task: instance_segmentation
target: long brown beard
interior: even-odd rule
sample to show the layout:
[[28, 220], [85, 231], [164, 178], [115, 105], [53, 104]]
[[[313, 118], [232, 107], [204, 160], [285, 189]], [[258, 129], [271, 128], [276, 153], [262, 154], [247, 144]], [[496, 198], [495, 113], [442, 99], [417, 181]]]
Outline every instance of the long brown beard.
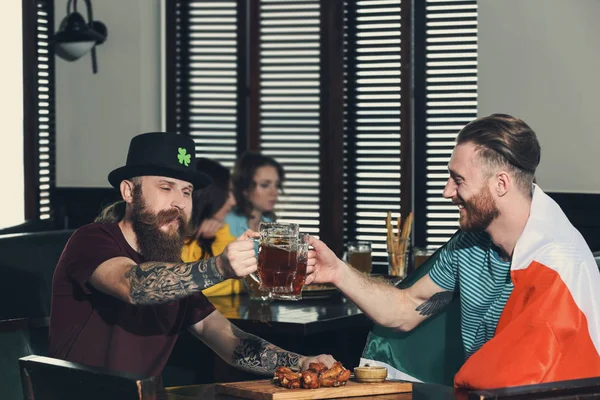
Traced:
[[[141, 187], [134, 189], [132, 208], [130, 221], [137, 238], [137, 243], [139, 251], [147, 261], [177, 262], [181, 261], [181, 251], [188, 233], [187, 231], [188, 225], [179, 209], [175, 208], [160, 211], [156, 214], [149, 210], [141, 193]], [[165, 232], [159, 229], [162, 226], [176, 219], [179, 222], [178, 227], [176, 231]]]
[[499, 211], [495, 204], [488, 187], [484, 186], [480, 192], [467, 201], [462, 202], [465, 210], [465, 215], [460, 217], [460, 228], [464, 231], [485, 231], [494, 219], [498, 218]]

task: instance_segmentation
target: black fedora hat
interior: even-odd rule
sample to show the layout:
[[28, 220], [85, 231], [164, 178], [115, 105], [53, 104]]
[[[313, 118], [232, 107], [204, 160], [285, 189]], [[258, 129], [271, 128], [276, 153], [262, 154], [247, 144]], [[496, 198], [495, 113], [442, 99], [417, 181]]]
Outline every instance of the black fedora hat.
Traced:
[[119, 188], [121, 181], [135, 177], [152, 175], [169, 177], [182, 180], [193, 184], [195, 189], [206, 187], [212, 182], [207, 175], [196, 170], [195, 149], [194, 141], [190, 137], [178, 134], [161, 132], [151, 132], [135, 136], [130, 143], [127, 158], [126, 165], [112, 171], [107, 177], [112, 187]]

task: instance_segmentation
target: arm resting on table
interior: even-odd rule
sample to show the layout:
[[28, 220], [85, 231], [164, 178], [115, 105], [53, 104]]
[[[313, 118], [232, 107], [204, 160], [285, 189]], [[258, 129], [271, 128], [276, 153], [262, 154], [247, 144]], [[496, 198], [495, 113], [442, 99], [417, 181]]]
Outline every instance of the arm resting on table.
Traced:
[[229, 364], [242, 370], [261, 375], [272, 375], [277, 367], [285, 366], [295, 370], [307, 369], [309, 363], [319, 361], [330, 367], [334, 361], [330, 355], [323, 355], [316, 357], [307, 357], [280, 348], [261, 338], [243, 331], [235, 326], [218, 311], [214, 311], [206, 318], [190, 327], [190, 331], [207, 345]]

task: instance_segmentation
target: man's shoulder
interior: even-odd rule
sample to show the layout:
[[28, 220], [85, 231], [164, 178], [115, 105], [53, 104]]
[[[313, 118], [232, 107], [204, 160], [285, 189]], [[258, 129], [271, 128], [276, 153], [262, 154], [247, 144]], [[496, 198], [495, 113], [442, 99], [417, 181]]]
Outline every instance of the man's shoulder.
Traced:
[[70, 238], [67, 244], [66, 248], [72, 247], [73, 245], [78, 247], [83, 246], [91, 245], [95, 243], [110, 241], [111, 242], [117, 242], [118, 232], [120, 229], [116, 223], [95, 223], [97, 222], [85, 225], [77, 229]]
[[119, 229], [117, 223], [105, 223], [95, 222], [82, 226], [74, 231], [73, 236], [78, 237], [83, 237], [90, 236], [107, 234], [111, 236], [115, 236], [115, 229]]
[[491, 247], [491, 237], [485, 232], [471, 232], [459, 231], [451, 238], [447, 245], [448, 249], [452, 251], [459, 251], [463, 252], [476, 251], [481, 251], [486, 252]]

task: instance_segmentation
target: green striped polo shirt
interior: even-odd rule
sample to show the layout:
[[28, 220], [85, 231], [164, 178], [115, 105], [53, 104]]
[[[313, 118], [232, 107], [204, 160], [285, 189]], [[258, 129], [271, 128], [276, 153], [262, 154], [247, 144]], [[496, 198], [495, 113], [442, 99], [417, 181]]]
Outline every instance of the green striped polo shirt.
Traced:
[[459, 292], [461, 304], [461, 331], [465, 352], [465, 357], [468, 358], [484, 344], [493, 337], [501, 314], [508, 299], [513, 289], [513, 285], [510, 277], [510, 262], [502, 261], [488, 234], [484, 232], [458, 232], [440, 252], [439, 257], [429, 273], [430, 278], [439, 286], [448, 291]]

